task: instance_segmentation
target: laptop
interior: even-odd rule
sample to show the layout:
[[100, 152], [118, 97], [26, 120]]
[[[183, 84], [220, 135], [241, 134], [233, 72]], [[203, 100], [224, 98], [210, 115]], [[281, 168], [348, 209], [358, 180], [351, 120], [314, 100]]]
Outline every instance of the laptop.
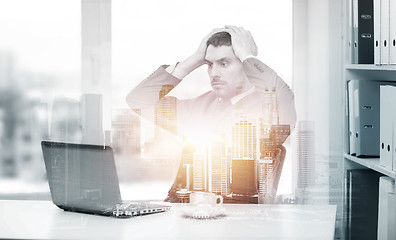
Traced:
[[46, 141], [41, 141], [42, 148], [50, 190], [53, 203], [60, 208], [67, 211], [125, 218], [149, 214], [164, 212], [170, 209], [169, 205], [158, 203], [138, 201], [128, 202], [123, 202], [121, 199], [119, 184], [112, 148], [108, 146], [104, 146]]

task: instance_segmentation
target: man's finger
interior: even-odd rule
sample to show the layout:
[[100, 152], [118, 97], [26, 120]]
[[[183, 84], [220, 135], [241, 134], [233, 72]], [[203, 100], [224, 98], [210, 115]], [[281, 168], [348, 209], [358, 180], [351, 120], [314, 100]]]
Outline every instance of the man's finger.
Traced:
[[239, 32], [238, 28], [235, 26], [230, 25], [226, 25], [225, 28], [230, 30], [234, 32], [234, 33]]
[[226, 32], [229, 30], [225, 28], [216, 28], [214, 29], [213, 29], [211, 33], [214, 34], [220, 32]]

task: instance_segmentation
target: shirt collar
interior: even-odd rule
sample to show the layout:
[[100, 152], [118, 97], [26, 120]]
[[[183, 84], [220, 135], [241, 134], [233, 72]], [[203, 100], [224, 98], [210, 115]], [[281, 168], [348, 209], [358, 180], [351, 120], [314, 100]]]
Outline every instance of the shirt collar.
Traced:
[[242, 99], [251, 94], [255, 91], [255, 86], [252, 86], [250, 89], [238, 95], [237, 95], [230, 99], [230, 100], [233, 105], [240, 101]]

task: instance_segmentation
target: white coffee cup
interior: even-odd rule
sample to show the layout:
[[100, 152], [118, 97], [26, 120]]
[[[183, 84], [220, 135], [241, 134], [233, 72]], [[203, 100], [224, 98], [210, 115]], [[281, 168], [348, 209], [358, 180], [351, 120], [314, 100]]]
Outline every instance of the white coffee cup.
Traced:
[[222, 205], [223, 203], [223, 197], [219, 195], [213, 194], [215, 193], [205, 192], [192, 192], [190, 196], [190, 205], [195, 206], [209, 206]]

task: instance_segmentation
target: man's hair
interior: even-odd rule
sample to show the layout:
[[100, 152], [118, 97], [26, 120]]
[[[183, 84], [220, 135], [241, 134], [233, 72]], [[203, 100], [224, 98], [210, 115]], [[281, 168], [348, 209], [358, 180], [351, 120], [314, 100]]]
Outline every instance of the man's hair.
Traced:
[[215, 47], [224, 46], [232, 46], [231, 35], [227, 32], [219, 32], [214, 34], [208, 39], [207, 44], [207, 46], [212, 45]]

